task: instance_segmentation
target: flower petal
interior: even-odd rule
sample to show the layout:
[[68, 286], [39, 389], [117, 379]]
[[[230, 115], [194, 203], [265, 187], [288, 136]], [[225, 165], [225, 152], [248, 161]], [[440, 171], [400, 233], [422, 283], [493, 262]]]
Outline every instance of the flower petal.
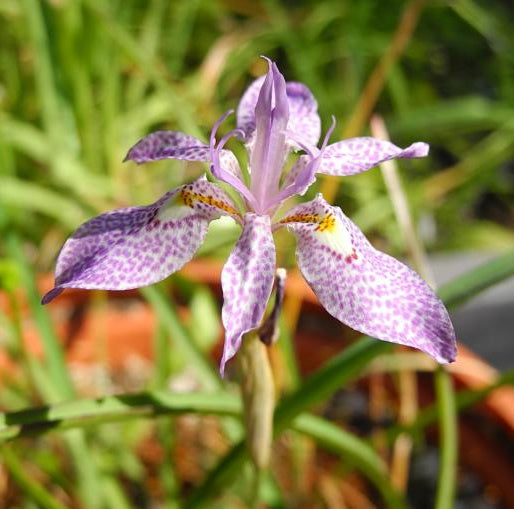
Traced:
[[310, 156], [306, 155], [301, 155], [296, 161], [286, 175], [281, 189], [291, 189], [289, 195], [298, 195], [303, 196], [308, 189], [316, 179], [314, 172], [308, 172], [307, 166], [315, 163], [314, 159]]
[[[307, 86], [298, 82], [286, 82], [286, 91], [289, 108], [289, 118], [287, 130], [294, 133], [299, 138], [311, 145], [316, 145], [319, 140], [321, 129], [321, 124], [319, 116], [317, 112], [317, 102]], [[256, 127], [255, 116], [255, 109], [259, 95], [265, 76], [261, 76], [254, 81], [246, 90], [239, 104], [237, 111], [237, 126], [244, 131], [246, 141], [250, 140]]]
[[210, 161], [210, 155], [209, 146], [197, 139], [181, 132], [160, 130], [152, 133], [144, 137], [135, 144], [128, 152], [124, 160], [132, 160], [139, 164], [164, 159], [175, 159], [193, 161]]
[[[239, 180], [243, 186], [243, 178], [239, 163], [234, 153], [229, 150], [219, 150], [219, 162], [221, 169], [236, 178], [236, 184]], [[241, 189], [236, 186], [233, 181], [230, 181], [229, 184], [234, 186], [235, 189], [241, 192]]]
[[412, 158], [423, 157], [427, 155], [430, 147], [425, 143], [419, 142], [415, 143], [404, 149], [402, 149], [387, 141], [384, 141], [369, 137], [361, 137], [359, 138], [351, 138], [329, 145], [324, 152], [319, 166], [317, 172], [329, 175], [340, 176], [345, 176], [360, 173], [365, 171], [384, 161], [395, 158]]
[[447, 312], [441, 301], [419, 275], [395, 259], [375, 249], [368, 241], [356, 225], [347, 218], [339, 208], [330, 206], [320, 195], [314, 200], [296, 207], [281, 221], [298, 238], [297, 257], [300, 270], [326, 310], [339, 320], [357, 330], [380, 339], [419, 348], [440, 362], [452, 362], [456, 354], [456, 343], [454, 331]]
[[295, 133], [299, 139], [310, 145], [317, 145], [320, 137], [321, 129], [321, 122], [317, 110], [317, 102], [307, 86], [299, 82], [286, 82], [286, 91], [289, 102], [289, 116], [288, 131]]
[[177, 188], [167, 193], [156, 202], [148, 206], [124, 208], [103, 214], [83, 224], [65, 243], [59, 255], [56, 266], [55, 288], [42, 299], [46, 304], [67, 287], [79, 288], [120, 290], [141, 287], [160, 281], [183, 266], [194, 254], [203, 241], [210, 221], [225, 213], [240, 220], [238, 212], [226, 194], [217, 186], [208, 182], [204, 177], [192, 183]]
[[251, 192], [257, 203], [256, 212], [265, 213], [268, 207], [268, 200], [278, 192], [280, 178], [285, 160], [289, 151], [285, 141], [285, 135], [289, 114], [289, 109], [286, 92], [286, 86], [284, 78], [273, 62], [269, 61], [269, 70], [261, 88], [255, 108], [255, 115], [256, 125], [255, 134], [251, 144], [250, 155]]
[[247, 140], [250, 138], [256, 127], [255, 116], [255, 109], [261, 88], [266, 76], [267, 75], [263, 75], [253, 81], [245, 91], [239, 103], [236, 114], [237, 126], [238, 128], [242, 129]]
[[246, 213], [244, 220], [244, 225], [242, 233], [223, 269], [221, 278], [224, 300], [222, 311], [222, 319], [225, 329], [225, 339], [223, 355], [220, 368], [221, 374], [223, 374], [226, 362], [235, 355], [241, 344], [242, 336], [246, 333], [257, 328], [261, 322], [272, 290], [276, 260], [274, 243], [268, 216], [261, 216], [251, 213]]

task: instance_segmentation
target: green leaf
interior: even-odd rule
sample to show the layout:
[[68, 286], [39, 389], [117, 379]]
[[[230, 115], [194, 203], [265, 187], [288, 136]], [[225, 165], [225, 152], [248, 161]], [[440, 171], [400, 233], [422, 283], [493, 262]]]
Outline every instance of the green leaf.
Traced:
[[7, 206], [19, 208], [23, 210], [36, 212], [44, 214], [55, 219], [65, 226], [69, 230], [75, 229], [80, 224], [85, 221], [87, 217], [83, 209], [74, 201], [67, 198], [59, 193], [35, 183], [24, 181], [14, 177], [3, 177], [0, 189], [0, 199]]
[[141, 291], [145, 297], [153, 306], [161, 322], [166, 329], [175, 347], [180, 349], [193, 370], [195, 371], [203, 385], [208, 388], [220, 388], [222, 383], [213, 366], [188, 335], [185, 329], [182, 325], [172, 303], [163, 293], [158, 287], [145, 287]]
[[95, 399], [81, 399], [38, 408], [33, 408], [16, 412], [0, 413], [0, 442], [12, 439], [17, 437], [44, 433], [48, 431], [67, 429], [141, 417], [155, 416], [163, 414], [208, 413], [220, 415], [240, 415], [241, 405], [239, 399], [234, 396], [224, 392], [202, 393], [171, 393], [167, 391], [154, 391], [152, 392], [103, 397]]
[[14, 235], [10, 235], [7, 239], [7, 247], [12, 258], [18, 261], [24, 289], [27, 293], [30, 308], [38, 329], [43, 346], [45, 357], [45, 361], [49, 372], [53, 387], [53, 392], [58, 394], [58, 399], [71, 399], [75, 394], [74, 388], [68, 372], [62, 346], [55, 332], [46, 308], [41, 305], [41, 296], [38, 291], [34, 278], [18, 239]]
[[66, 507], [50, 494], [42, 485], [35, 481], [31, 475], [27, 473], [25, 468], [11, 447], [3, 446], [0, 451], [1, 456], [4, 464], [14, 480], [21, 490], [23, 492], [40, 507], [44, 509], [66, 509]]
[[339, 455], [346, 461], [357, 466], [360, 472], [370, 479], [380, 492], [389, 507], [396, 509], [403, 509], [409, 507], [400, 493], [393, 488], [388, 477], [387, 466], [379, 455], [375, 452], [373, 448], [361, 439], [326, 420], [307, 414], [301, 414], [292, 423], [293, 429], [307, 435], [315, 440], [323, 447]]

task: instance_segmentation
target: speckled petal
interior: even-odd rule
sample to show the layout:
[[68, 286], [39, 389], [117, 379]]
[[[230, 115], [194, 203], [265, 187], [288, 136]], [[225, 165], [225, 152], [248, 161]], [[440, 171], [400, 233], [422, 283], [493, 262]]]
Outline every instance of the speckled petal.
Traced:
[[266, 75], [263, 75], [253, 81], [245, 91], [239, 103], [236, 114], [237, 127], [243, 130], [246, 139], [249, 139], [255, 130], [256, 126], [255, 115], [255, 109], [261, 88], [264, 82]]
[[227, 172], [238, 180], [243, 182], [243, 178], [239, 163], [234, 153], [229, 150], [219, 150], [219, 162], [221, 167], [223, 171]]
[[164, 159], [175, 159], [191, 161], [210, 161], [210, 155], [209, 146], [197, 139], [193, 137], [183, 133], [175, 131], [166, 131], [162, 130], [147, 135], [134, 145], [128, 152], [124, 161], [132, 160], [139, 164]]
[[293, 194], [303, 196], [308, 189], [316, 179], [314, 174], [309, 174], [309, 178], [303, 182], [299, 177], [307, 173], [306, 170], [307, 165], [313, 164], [313, 157], [306, 155], [301, 155], [294, 164], [286, 175], [282, 187], [284, 189], [291, 187], [293, 188]]
[[194, 182], [177, 188], [167, 193], [156, 202], [148, 206], [124, 208], [103, 214], [83, 224], [65, 243], [59, 255], [56, 266], [55, 288], [42, 299], [46, 304], [67, 287], [79, 288], [120, 290], [141, 287], [160, 281], [183, 266], [194, 254], [203, 241], [210, 221], [225, 213], [238, 219], [238, 212], [226, 194], [217, 186], [209, 182], [204, 177]]
[[[299, 138], [309, 144], [316, 145], [319, 140], [321, 129], [321, 125], [319, 116], [317, 112], [317, 103], [313, 95], [310, 91], [304, 84], [297, 82], [286, 82], [286, 91], [289, 107], [289, 119], [287, 129], [292, 132]], [[261, 87], [266, 76], [261, 76], [250, 85], [245, 92], [239, 104], [237, 111], [237, 126], [244, 131], [246, 140], [250, 139], [256, 127], [255, 118], [255, 108]]]
[[272, 290], [276, 261], [275, 248], [268, 216], [261, 216], [251, 213], [247, 213], [244, 219], [244, 225], [242, 233], [223, 269], [221, 278], [224, 300], [222, 311], [222, 319], [225, 330], [225, 339], [223, 355], [220, 370], [223, 375], [226, 362], [233, 357], [239, 348], [244, 334], [257, 328], [261, 322]]
[[319, 116], [317, 112], [317, 102], [308, 88], [303, 84], [299, 82], [286, 82], [286, 91], [289, 102], [289, 116], [288, 131], [295, 133], [297, 137], [307, 144], [313, 145], [317, 145], [320, 137], [321, 129], [321, 124]]
[[369, 137], [362, 137], [358, 138], [351, 138], [329, 145], [324, 152], [323, 156], [317, 171], [319, 173], [337, 176], [346, 176], [361, 173], [384, 161], [396, 158], [412, 158], [423, 157], [427, 155], [430, 147], [425, 143], [419, 142], [415, 143], [404, 149], [400, 148], [389, 142], [376, 139]]
[[375, 249], [368, 241], [356, 225], [347, 218], [339, 208], [330, 206], [320, 195], [315, 200], [301, 205], [290, 211], [282, 221], [297, 238], [297, 260], [302, 273], [327, 311], [342, 322], [361, 332], [383, 340], [414, 347], [427, 353], [440, 362], [452, 362], [456, 355], [456, 343], [454, 331], [447, 312], [441, 301], [419, 275], [395, 259]]

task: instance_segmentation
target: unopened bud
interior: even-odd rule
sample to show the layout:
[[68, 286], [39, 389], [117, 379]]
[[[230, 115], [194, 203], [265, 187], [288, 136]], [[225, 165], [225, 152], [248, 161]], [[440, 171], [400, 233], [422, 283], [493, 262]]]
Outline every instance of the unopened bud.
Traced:
[[241, 387], [242, 393], [247, 446], [252, 460], [258, 471], [267, 468], [270, 460], [273, 428], [273, 416], [275, 400], [275, 391], [272, 373], [266, 346], [260, 339], [257, 332], [253, 331], [244, 336], [241, 347], [237, 356], [241, 378]]

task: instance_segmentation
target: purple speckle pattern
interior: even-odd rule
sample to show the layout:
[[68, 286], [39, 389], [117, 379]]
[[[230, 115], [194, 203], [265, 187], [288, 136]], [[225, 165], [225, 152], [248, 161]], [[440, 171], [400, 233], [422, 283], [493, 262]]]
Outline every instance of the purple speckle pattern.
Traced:
[[[120, 290], [140, 287], [162, 280], [188, 262], [204, 240], [210, 221], [227, 214], [243, 225], [243, 230], [222, 271], [223, 306], [222, 319], [226, 334], [220, 371], [223, 375], [226, 362], [235, 355], [245, 334], [259, 328], [273, 287], [276, 259], [272, 230], [285, 225], [297, 238], [297, 260], [302, 273], [328, 312], [351, 327], [380, 339], [420, 348], [440, 362], [451, 362], [456, 356], [455, 336], [446, 309], [428, 285], [412, 270], [389, 256], [374, 249], [357, 227], [337, 208], [331, 206], [320, 196], [289, 211], [285, 217], [272, 225], [271, 219], [284, 201], [295, 194], [302, 195], [314, 181], [316, 173], [338, 176], [360, 173], [388, 159], [422, 157], [428, 154], [428, 145], [417, 142], [403, 150], [389, 142], [366, 137], [349, 139], [326, 146], [332, 127], [319, 148], [320, 126], [316, 99], [303, 83], [287, 82], [271, 60], [268, 73], [255, 80], [244, 93], [237, 110], [237, 128], [217, 142], [216, 134], [227, 113], [214, 125], [209, 145], [189, 135], [174, 131], [157, 131], [143, 138], [130, 149], [125, 159], [141, 163], [165, 159], [211, 162], [212, 174], [232, 187], [243, 199], [246, 214], [244, 218], [225, 192], [204, 177], [169, 192], [149, 206], [124, 208], [103, 214], [82, 225], [65, 243], [57, 259], [55, 287], [43, 297], [43, 303], [50, 302], [67, 287]], [[245, 183], [236, 155], [224, 148], [229, 137], [235, 135], [242, 139], [248, 152], [250, 186]], [[288, 154], [299, 147], [305, 150], [282, 180]]]
[[170, 191], [153, 204], [146, 206], [124, 208], [105, 213], [87, 222], [78, 228], [65, 243], [58, 257], [56, 268], [55, 288], [43, 298], [43, 303], [47, 303], [58, 295], [63, 288], [70, 287], [76, 288], [120, 290], [140, 287], [160, 281], [183, 266], [194, 254], [203, 241], [210, 221], [224, 214], [236, 216], [237, 211], [228, 196], [218, 187], [203, 178]]
[[[321, 129], [321, 124], [319, 116], [317, 112], [317, 103], [313, 95], [310, 91], [304, 84], [297, 82], [286, 82], [286, 92], [288, 100], [289, 110], [289, 119], [287, 129], [292, 132], [300, 139], [306, 143], [313, 145], [317, 144], [319, 140]], [[237, 126], [244, 131], [246, 141], [250, 140], [256, 128], [255, 115], [255, 108], [265, 76], [261, 76], [252, 82], [243, 95], [237, 110]]]
[[303, 196], [307, 190], [312, 184], [316, 179], [315, 174], [313, 174], [309, 180], [303, 183], [299, 184], [299, 179], [300, 175], [304, 173], [308, 164], [312, 162], [312, 157], [305, 155], [301, 155], [294, 164], [285, 176], [283, 186], [284, 189], [290, 186], [294, 187], [294, 194], [298, 195]]
[[[452, 362], [456, 355], [456, 341], [454, 331], [447, 312], [441, 301], [419, 275], [395, 259], [375, 249], [351, 220], [345, 216], [339, 208], [330, 206], [320, 195], [313, 201], [300, 205], [287, 214], [297, 222], [289, 222], [288, 228], [297, 238], [297, 259], [300, 270], [326, 310], [340, 321], [361, 332], [383, 340], [417, 348], [425, 352], [441, 363]], [[320, 233], [318, 222], [300, 222], [297, 218], [322, 217], [334, 216], [337, 228]], [[333, 235], [338, 235], [340, 240], [335, 239]]]
[[404, 149], [402, 149], [389, 142], [369, 137], [360, 137], [358, 138], [351, 138], [329, 145], [324, 152], [319, 166], [316, 173], [319, 173], [336, 176], [345, 176], [357, 174], [365, 171], [382, 162], [395, 158], [415, 158], [427, 156], [430, 147], [425, 143], [419, 142], [415, 143]]
[[240, 166], [238, 161], [234, 153], [229, 150], [220, 150], [219, 153], [219, 159], [220, 165], [222, 169], [238, 179], [238, 180], [242, 182], [243, 178]]
[[299, 82], [286, 82], [286, 91], [289, 101], [289, 117], [288, 130], [298, 135], [301, 140], [310, 145], [316, 145], [319, 141], [321, 130], [321, 124], [317, 109], [318, 105], [313, 95], [305, 85]]
[[209, 146], [192, 136], [176, 131], [168, 131], [162, 130], [150, 134], [144, 137], [133, 146], [128, 152], [124, 161], [131, 160], [139, 164], [164, 159], [175, 159], [191, 161], [210, 161], [210, 155]]
[[255, 114], [255, 109], [261, 88], [266, 76], [267, 75], [263, 75], [253, 81], [248, 87], [244, 93], [239, 103], [236, 114], [237, 127], [243, 130], [246, 141], [250, 138], [256, 127]]
[[270, 225], [270, 217], [247, 212], [244, 219], [244, 227], [239, 239], [228, 259], [223, 269], [221, 278], [224, 300], [222, 311], [222, 319], [225, 330], [225, 339], [223, 355], [219, 371], [223, 375], [226, 362], [233, 357], [239, 348], [244, 334], [257, 328], [261, 323], [272, 289], [274, 277], [276, 260], [275, 247]]

